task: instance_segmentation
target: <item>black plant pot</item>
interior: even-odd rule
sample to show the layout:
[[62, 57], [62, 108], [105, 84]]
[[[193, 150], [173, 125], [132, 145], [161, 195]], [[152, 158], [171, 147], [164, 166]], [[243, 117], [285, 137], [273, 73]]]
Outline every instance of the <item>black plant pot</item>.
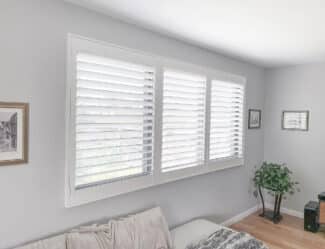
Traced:
[[282, 199], [282, 194], [276, 194], [275, 197], [274, 209], [273, 211], [265, 210], [265, 205], [263, 196], [260, 186], [258, 190], [262, 203], [262, 214], [260, 214], [260, 216], [272, 221], [276, 224], [280, 222], [282, 219], [283, 218], [280, 212], [281, 205]]

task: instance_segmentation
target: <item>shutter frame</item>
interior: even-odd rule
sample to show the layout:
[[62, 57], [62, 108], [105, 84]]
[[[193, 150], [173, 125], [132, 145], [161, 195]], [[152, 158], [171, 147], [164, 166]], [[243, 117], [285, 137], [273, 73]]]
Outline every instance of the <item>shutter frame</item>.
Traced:
[[[209, 135], [209, 146], [208, 159], [209, 161], [216, 160], [226, 160], [224, 161], [235, 159], [243, 160], [244, 156], [244, 122], [245, 116], [244, 112], [245, 100], [245, 84], [228, 80], [220, 80], [212, 79], [211, 82], [210, 110]], [[230, 118], [222, 119], [225, 115]]]
[[[162, 173], [170, 172], [197, 166], [203, 166], [205, 159], [205, 142], [206, 102], [206, 96], [207, 78], [203, 75], [189, 73], [172, 69], [165, 69], [164, 73], [163, 101], [162, 144], [161, 169]], [[179, 148], [184, 148], [180, 152]]]
[[[151, 67], [81, 52], [76, 54], [76, 90], [75, 117], [75, 141], [76, 145], [75, 188], [77, 189], [142, 175], [151, 174], [153, 170], [154, 122], [155, 96], [154, 90], [155, 86], [155, 67]], [[132, 104], [131, 108], [127, 108]]]

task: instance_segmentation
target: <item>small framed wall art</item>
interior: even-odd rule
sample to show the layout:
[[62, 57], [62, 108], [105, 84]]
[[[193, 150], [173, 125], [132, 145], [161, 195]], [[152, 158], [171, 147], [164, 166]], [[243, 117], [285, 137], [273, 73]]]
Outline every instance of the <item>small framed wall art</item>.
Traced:
[[257, 129], [261, 128], [261, 110], [255, 109], [249, 109], [248, 122], [248, 128], [251, 129]]
[[28, 159], [28, 125], [29, 105], [25, 103], [14, 103], [0, 102], [0, 166], [13, 165], [18, 164], [27, 163]]
[[282, 114], [282, 129], [285, 130], [305, 131], [308, 131], [309, 129], [309, 115], [310, 117], [309, 111], [283, 111]]

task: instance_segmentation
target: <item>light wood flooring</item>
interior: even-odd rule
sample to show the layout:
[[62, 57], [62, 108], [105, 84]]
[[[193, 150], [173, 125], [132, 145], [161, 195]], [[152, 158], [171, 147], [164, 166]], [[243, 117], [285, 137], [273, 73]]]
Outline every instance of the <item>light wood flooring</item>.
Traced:
[[325, 249], [325, 232], [320, 232], [316, 234], [304, 231], [303, 223], [303, 219], [284, 214], [283, 220], [278, 224], [273, 224], [272, 222], [258, 216], [259, 212], [253, 214], [249, 216], [237, 223], [232, 225], [231, 228], [235, 230], [240, 231], [246, 232], [252, 235], [258, 239], [265, 242], [269, 247], [269, 249]]

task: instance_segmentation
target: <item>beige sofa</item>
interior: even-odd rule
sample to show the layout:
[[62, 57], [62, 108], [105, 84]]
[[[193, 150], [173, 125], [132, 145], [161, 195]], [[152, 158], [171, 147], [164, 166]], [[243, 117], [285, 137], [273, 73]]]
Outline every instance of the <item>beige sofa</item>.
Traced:
[[[170, 231], [173, 249], [185, 249], [188, 244], [197, 242], [203, 239], [222, 227], [219, 225], [204, 219], [197, 219], [175, 228]], [[62, 234], [57, 236], [42, 240], [19, 247], [16, 249], [66, 249], [66, 235]]]

